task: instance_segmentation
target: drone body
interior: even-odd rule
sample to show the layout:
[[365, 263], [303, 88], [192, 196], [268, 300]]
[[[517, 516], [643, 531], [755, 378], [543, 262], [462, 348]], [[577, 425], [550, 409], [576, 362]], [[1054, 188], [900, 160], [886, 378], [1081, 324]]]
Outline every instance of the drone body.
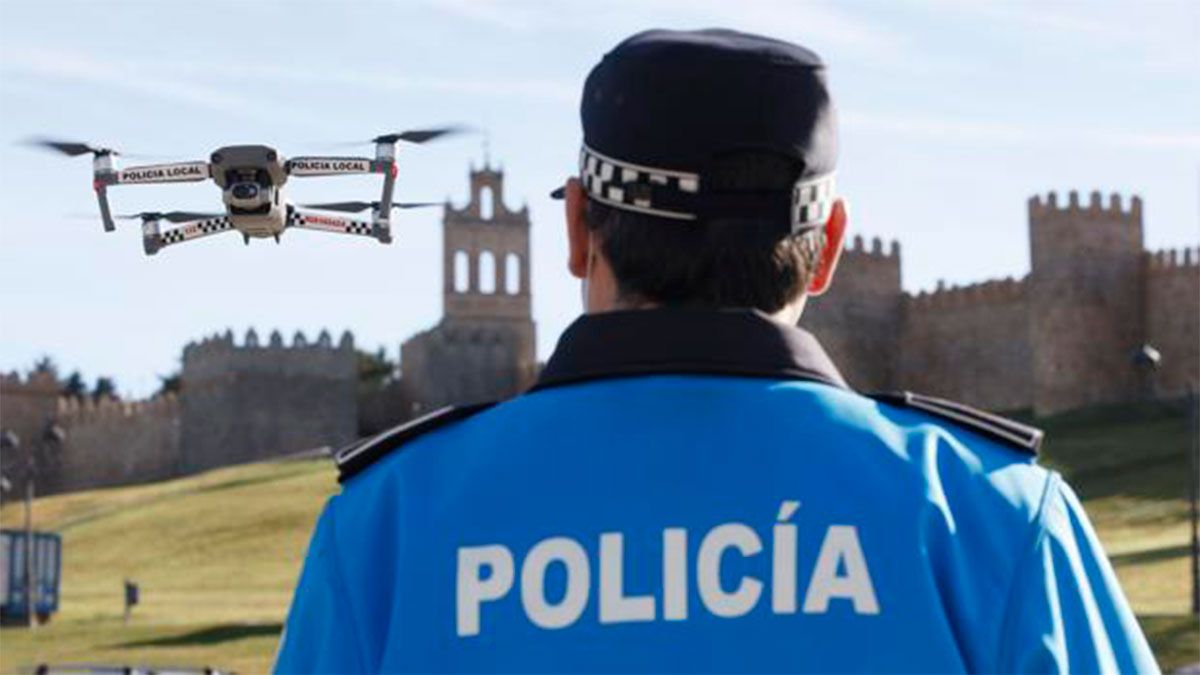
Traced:
[[[375, 138], [375, 158], [347, 156], [301, 156], [284, 159], [274, 148], [262, 145], [223, 146], [212, 153], [209, 160], [117, 168], [114, 157], [119, 153], [107, 148], [94, 148], [82, 143], [42, 140], [36, 143], [71, 156], [93, 154], [93, 182], [105, 231], [116, 229], [106, 193], [111, 185], [150, 184], [213, 181], [221, 189], [225, 212], [210, 214], [187, 212], [146, 212], [117, 218], [140, 218], [143, 222], [143, 242], [145, 253], [152, 255], [165, 247], [233, 230], [240, 232], [247, 244], [251, 238], [278, 238], [286, 229], [297, 228], [371, 237], [383, 243], [391, 243], [391, 214], [393, 209], [435, 205], [430, 203], [393, 203], [393, 195], [397, 173], [396, 142], [403, 141], [421, 143], [455, 131], [449, 128], [386, 134]], [[382, 194], [378, 202], [345, 202], [315, 205], [310, 208], [339, 211], [371, 211], [370, 221], [338, 215], [310, 212], [286, 200], [284, 188], [290, 177], [318, 177], [356, 174], [383, 174]], [[161, 224], [164, 220], [177, 226], [164, 231]]]

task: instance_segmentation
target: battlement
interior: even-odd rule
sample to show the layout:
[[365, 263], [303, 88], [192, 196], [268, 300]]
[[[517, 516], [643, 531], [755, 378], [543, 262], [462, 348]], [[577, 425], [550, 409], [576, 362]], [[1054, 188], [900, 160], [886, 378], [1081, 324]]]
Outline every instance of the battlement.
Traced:
[[86, 397], [59, 397], [57, 404], [57, 417], [60, 423], [69, 428], [73, 425], [105, 420], [126, 419], [136, 417], [146, 418], [151, 417], [173, 418], [179, 415], [179, 401], [177, 396], [171, 393], [167, 393], [145, 400], [129, 402], [107, 397], [103, 397], [97, 400]]
[[1030, 222], [1042, 222], [1065, 216], [1073, 218], [1081, 215], [1098, 222], [1140, 222], [1142, 217], [1142, 199], [1135, 195], [1130, 198], [1128, 208], [1123, 207], [1122, 196], [1115, 192], [1110, 194], [1105, 206], [1101, 193], [1097, 191], [1091, 192], [1086, 206], [1081, 203], [1079, 193], [1075, 190], [1070, 190], [1067, 196], [1066, 203], [1060, 207], [1058, 193], [1050, 191], [1044, 201], [1041, 195], [1032, 196], [1028, 202]]
[[1147, 269], [1152, 272], [1165, 270], [1194, 269], [1200, 267], [1200, 247], [1186, 247], [1179, 249], [1167, 249], [1146, 253], [1147, 263]]
[[850, 241], [846, 242], [843, 251], [848, 253], [885, 258], [893, 258], [898, 261], [900, 257], [900, 243], [896, 240], [887, 241], [887, 252], [884, 251], [884, 241], [879, 237], [871, 237], [869, 249], [861, 235], [857, 235]]
[[288, 345], [279, 330], [272, 331], [264, 345], [255, 329], [248, 329], [240, 345], [236, 343], [232, 331], [188, 343], [183, 350], [184, 381], [238, 372], [269, 372], [275, 374], [341, 378], [346, 376], [347, 363], [353, 364], [356, 359], [352, 333], [344, 332], [335, 347], [330, 333], [323, 329], [314, 341], [310, 342], [303, 332], [297, 331]]
[[999, 280], [994, 280], [963, 286], [947, 286], [940, 281], [936, 290], [932, 292], [922, 291], [915, 295], [906, 293], [903, 297], [907, 308], [922, 310], [962, 309], [980, 306], [992, 306], [1024, 301], [1026, 297], [1026, 285], [1023, 279], [1017, 280], [1011, 277]]
[[24, 377], [16, 371], [6, 373], [0, 372], [0, 385], [6, 392], [15, 393], [19, 391], [29, 393], [57, 392], [62, 385], [52, 373], [38, 371]]

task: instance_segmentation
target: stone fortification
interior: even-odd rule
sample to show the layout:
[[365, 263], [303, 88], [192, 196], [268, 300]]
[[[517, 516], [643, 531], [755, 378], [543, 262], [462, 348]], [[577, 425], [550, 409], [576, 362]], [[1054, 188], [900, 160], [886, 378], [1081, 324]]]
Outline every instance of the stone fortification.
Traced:
[[[41, 492], [139, 482], [324, 446], [335, 446], [445, 405], [508, 398], [527, 388], [536, 377], [535, 327], [531, 314], [529, 212], [504, 203], [504, 173], [486, 166], [470, 172], [470, 199], [462, 208], [446, 203], [444, 219], [444, 316], [438, 324], [401, 344], [400, 377], [359, 389], [354, 340], [346, 333], [336, 343], [326, 331], [311, 342], [300, 333], [287, 342], [277, 331], [263, 340], [251, 330], [238, 345], [230, 332], [187, 345], [183, 351], [182, 393], [138, 403], [59, 401], [60, 383], [51, 373], [0, 376], [0, 427], [15, 429], [35, 452]], [[1141, 200], [1091, 194], [1085, 205], [1074, 191], [1061, 202], [1055, 193], [1028, 200], [1031, 269], [1025, 278], [997, 280], [915, 294], [902, 292], [900, 244], [856, 237], [847, 245], [833, 286], [825, 296], [811, 299], [800, 324], [819, 336], [853, 387], [862, 391], [913, 390], [1000, 411], [1028, 409], [1044, 415], [1088, 405], [1181, 396], [1200, 383], [1200, 250], [1144, 251]], [[1147, 343], [1163, 355], [1159, 371], [1137, 370], [1130, 357]], [[68, 434], [58, 450], [36, 443], [48, 422], [58, 422]]]
[[1027, 332], [1028, 303], [1027, 282], [1005, 279], [961, 287], [941, 288], [935, 292], [904, 296], [902, 301], [903, 329], [901, 333], [897, 381], [910, 390], [935, 392], [947, 398], [972, 401], [974, 405], [995, 410], [1014, 410], [1029, 406], [1031, 383], [1029, 379], [1031, 353]]
[[56, 465], [45, 472], [46, 483], [39, 487], [44, 492], [62, 492], [99, 486], [120, 485], [158, 480], [180, 475], [180, 404], [175, 394], [167, 394], [144, 401], [126, 402], [110, 399], [99, 400], [59, 398], [57, 421], [67, 433]]
[[335, 346], [328, 332], [323, 331], [313, 343], [298, 332], [287, 345], [277, 330], [262, 344], [256, 332], [250, 329], [241, 345], [236, 344], [231, 333], [187, 345], [183, 351], [182, 438], [182, 467], [187, 472], [320, 447], [341, 445], [355, 438], [357, 423], [357, 365], [353, 338], [346, 332]]
[[[1073, 190], [1061, 204], [1057, 193], [1030, 198], [1028, 206], [1031, 271], [1025, 279], [993, 281], [914, 295], [902, 294], [899, 283], [900, 255], [882, 255], [880, 242], [867, 252], [858, 239], [847, 248], [831, 292], [814, 300], [800, 323], [822, 338], [852, 385], [861, 390], [908, 389], [959, 400], [996, 411], [1031, 409], [1038, 414], [1049, 414], [1090, 405], [1134, 401], [1152, 392], [1159, 397], [1178, 397], [1200, 382], [1200, 259], [1196, 249], [1148, 254], [1143, 245], [1142, 201], [1136, 196], [1124, 205], [1120, 196], [1091, 193], [1085, 205]], [[1131, 356], [1143, 345], [1151, 345], [1163, 355], [1161, 368], [1153, 374], [1135, 368]]]
[[1119, 196], [1112, 195], [1106, 206], [1096, 191], [1086, 205], [1081, 205], [1077, 192], [1071, 191], [1065, 206], [1060, 206], [1054, 192], [1044, 201], [1039, 197], [1030, 198], [1028, 207], [1031, 257], [1029, 329], [1033, 359], [1033, 408], [1040, 412], [1054, 412], [1095, 404], [1121, 402], [1137, 394], [1138, 375], [1129, 358], [1144, 340], [1144, 304], [1142, 204], [1138, 197], [1133, 197], [1128, 209], [1123, 208]]
[[410, 409], [429, 410], [450, 404], [510, 398], [531, 384], [536, 374], [536, 341], [531, 309], [529, 229], [529, 208], [511, 209], [504, 203], [504, 173], [486, 166], [469, 174], [470, 201], [459, 209], [447, 203], [443, 222], [444, 244], [444, 317], [438, 325], [413, 337], [401, 345], [402, 388], [415, 398], [409, 402]]
[[1146, 282], [1145, 296], [1146, 316], [1145, 324], [1147, 341], [1164, 353], [1164, 364], [1154, 384], [1158, 395], [1174, 397], [1184, 395], [1189, 384], [1194, 388], [1200, 378], [1200, 349], [1197, 344], [1197, 337], [1200, 333], [1200, 268], [1200, 248], [1187, 248], [1176, 251], [1159, 251], [1145, 256]]
[[892, 241], [885, 246], [881, 239], [875, 237], [868, 247], [859, 235], [844, 250], [835, 281], [826, 294], [809, 300], [800, 324], [816, 334], [849, 381], [862, 390], [884, 389], [894, 380], [899, 346], [897, 342], [901, 318], [901, 307], [897, 301], [901, 293], [901, 264], [899, 243]]
[[30, 442], [41, 436], [46, 424], [55, 418], [57, 411], [57, 400], [63, 386], [53, 372], [35, 371], [25, 378], [15, 372], [6, 374], [0, 372], [0, 429], [11, 430], [17, 434], [22, 444]]
[[[346, 332], [335, 346], [327, 331], [311, 342], [298, 332], [288, 345], [277, 331], [262, 345], [252, 329], [239, 346], [230, 333], [189, 344], [184, 350], [181, 394], [165, 394], [141, 401], [60, 397], [62, 385], [52, 373], [37, 373], [25, 380], [14, 374], [0, 376], [0, 427], [16, 431], [22, 439], [22, 452], [32, 450], [37, 472], [36, 489], [41, 494], [160, 480], [213, 467], [261, 459], [324, 446], [337, 446], [355, 439], [357, 431], [357, 361], [352, 337]], [[60, 444], [42, 441], [47, 424], [57, 424], [66, 434]], [[13, 473], [22, 486], [24, 471]]]

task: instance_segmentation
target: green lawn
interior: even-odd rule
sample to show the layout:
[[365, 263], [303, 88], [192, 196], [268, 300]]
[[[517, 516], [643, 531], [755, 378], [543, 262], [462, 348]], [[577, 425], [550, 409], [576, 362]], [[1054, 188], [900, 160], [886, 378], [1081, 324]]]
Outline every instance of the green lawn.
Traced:
[[[0, 630], [0, 672], [11, 673], [38, 662], [79, 662], [222, 667], [245, 673], [263, 672], [268, 668], [312, 524], [325, 498], [337, 490], [331, 463], [317, 460], [247, 465], [157, 484], [63, 495], [37, 501], [35, 525], [64, 535], [62, 609], [51, 623], [32, 632], [11, 627]], [[1040, 422], [1050, 431], [1044, 461], [1064, 472], [1083, 498], [1164, 669], [1200, 661], [1200, 625], [1188, 615], [1187, 420], [1159, 406], [1087, 411]], [[127, 625], [122, 622], [122, 579], [133, 578], [142, 586], [142, 602]], [[5, 528], [20, 525], [20, 506], [9, 504], [0, 513]]]
[[[50, 623], [32, 632], [8, 627], [0, 631], [0, 671], [7, 673], [40, 661], [212, 666], [256, 674], [268, 668], [313, 523], [325, 498], [336, 490], [335, 473], [329, 460], [255, 464], [218, 470], [189, 478], [144, 486], [85, 492], [37, 500], [36, 526], [61, 532], [65, 540], [61, 611]], [[123, 578], [139, 582], [142, 600], [128, 626], [122, 622]], [[1, 518], [6, 527], [20, 523], [20, 505], [5, 505]]]

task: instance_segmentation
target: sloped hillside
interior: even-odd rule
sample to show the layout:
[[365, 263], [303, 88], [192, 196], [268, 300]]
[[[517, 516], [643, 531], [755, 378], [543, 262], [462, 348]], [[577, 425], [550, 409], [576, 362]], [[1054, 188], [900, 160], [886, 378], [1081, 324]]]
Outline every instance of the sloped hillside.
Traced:
[[[9, 673], [38, 662], [75, 662], [213, 666], [254, 674], [268, 669], [312, 524], [325, 498], [336, 491], [334, 471], [327, 460], [263, 462], [156, 484], [63, 495], [37, 500], [36, 527], [62, 532], [65, 546], [62, 610], [50, 624], [32, 632], [5, 628], [0, 636], [0, 671]], [[1166, 405], [1086, 411], [1039, 422], [1050, 431], [1044, 461], [1062, 471], [1081, 494], [1165, 668], [1200, 661], [1200, 630], [1195, 619], [1188, 616], [1187, 419]], [[122, 622], [122, 582], [127, 577], [141, 584], [142, 602], [128, 625]], [[6, 528], [20, 525], [20, 504], [6, 504], [0, 518]]]

